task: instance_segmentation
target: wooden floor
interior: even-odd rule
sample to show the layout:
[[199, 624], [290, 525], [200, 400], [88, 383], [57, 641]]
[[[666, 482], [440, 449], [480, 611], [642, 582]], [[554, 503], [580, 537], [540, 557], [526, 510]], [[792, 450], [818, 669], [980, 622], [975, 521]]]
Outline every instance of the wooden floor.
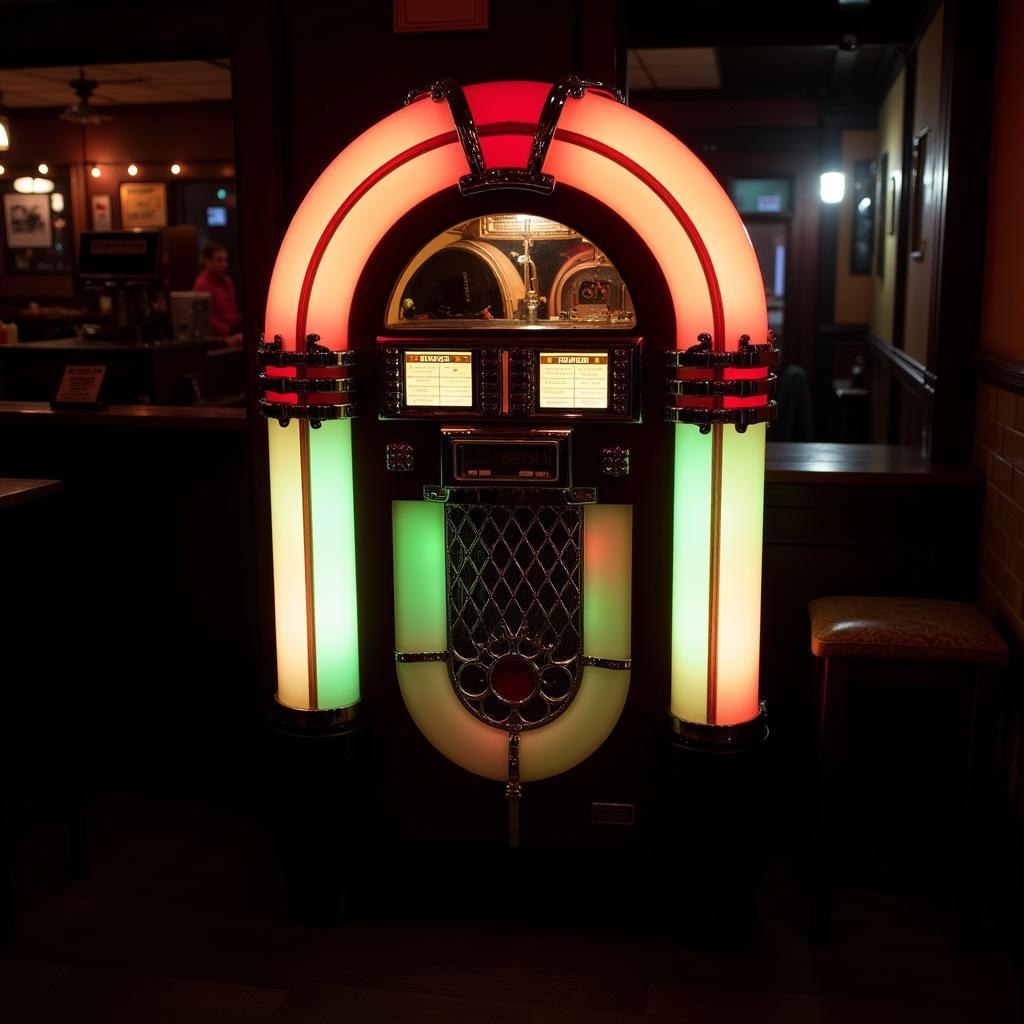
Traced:
[[823, 951], [804, 941], [804, 907], [800, 884], [800, 842], [778, 840], [761, 898], [759, 932], [752, 946], [738, 953], [712, 955], [689, 952], [650, 931], [517, 925], [514, 896], [506, 900], [507, 918], [473, 922], [405, 916], [370, 916], [343, 928], [303, 929], [285, 920], [271, 837], [258, 809], [230, 803], [107, 797], [92, 802], [93, 872], [86, 882], [66, 878], [62, 834], [48, 827], [18, 845], [13, 853], [18, 921], [15, 939], [0, 948], [0, 1020], [13, 1024], [48, 1022], [283, 1024], [393, 1022], [575, 1024], [721, 1024], [725, 1022], [865, 1022], [871, 1024], [1017, 1022], [1021, 1004], [1011, 958], [999, 949], [958, 957], [947, 949], [941, 893], [846, 892], [837, 894], [834, 945]]

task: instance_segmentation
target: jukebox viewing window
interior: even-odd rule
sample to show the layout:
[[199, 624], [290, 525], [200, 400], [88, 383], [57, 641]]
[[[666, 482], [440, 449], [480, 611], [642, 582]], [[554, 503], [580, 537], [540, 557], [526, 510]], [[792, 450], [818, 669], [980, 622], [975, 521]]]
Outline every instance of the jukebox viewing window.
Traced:
[[540, 352], [539, 357], [539, 408], [566, 409], [606, 409], [608, 405], [608, 372], [609, 356], [607, 352], [590, 352], [582, 353], [564, 352], [556, 353]]
[[386, 319], [388, 328], [464, 326], [505, 328], [561, 328], [628, 329], [635, 325], [634, 305], [621, 275], [598, 246], [571, 227], [538, 216], [510, 213], [474, 218], [451, 227], [424, 245], [405, 269], [390, 297]]
[[405, 351], [404, 356], [404, 376], [406, 405], [413, 406], [444, 408], [473, 407], [472, 365], [473, 357], [472, 352], [444, 351]]

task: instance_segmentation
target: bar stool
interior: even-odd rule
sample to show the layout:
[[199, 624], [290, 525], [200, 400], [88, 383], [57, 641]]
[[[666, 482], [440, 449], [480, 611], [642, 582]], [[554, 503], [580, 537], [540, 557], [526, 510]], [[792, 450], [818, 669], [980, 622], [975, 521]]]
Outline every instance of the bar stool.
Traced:
[[978, 607], [962, 602], [919, 598], [838, 596], [818, 598], [810, 603], [811, 650], [816, 659], [819, 770], [817, 793], [817, 819], [810, 855], [810, 937], [812, 942], [828, 942], [839, 807], [839, 782], [846, 728], [848, 691], [867, 681], [883, 683], [895, 670], [909, 682], [934, 682], [939, 675], [958, 688], [965, 709], [967, 758], [963, 770], [963, 789], [957, 832], [957, 866], [954, 941], [963, 945], [973, 924], [974, 900], [970, 897], [978, 848], [977, 792], [979, 777], [977, 738], [980, 696], [1008, 659], [1008, 647]]

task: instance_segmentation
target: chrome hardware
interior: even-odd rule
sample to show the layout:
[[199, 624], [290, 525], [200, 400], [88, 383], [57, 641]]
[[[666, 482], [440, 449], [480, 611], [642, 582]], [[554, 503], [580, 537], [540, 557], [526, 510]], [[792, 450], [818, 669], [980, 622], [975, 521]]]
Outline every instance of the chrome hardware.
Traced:
[[619, 478], [628, 476], [630, 471], [630, 449], [619, 446], [603, 447], [601, 454], [601, 472], [607, 476]]
[[[742, 434], [750, 425], [775, 420], [777, 405], [769, 396], [774, 392], [777, 376], [770, 370], [777, 364], [779, 353], [774, 332], [768, 331], [768, 344], [751, 346], [749, 336], [743, 334], [735, 351], [713, 350], [711, 335], [704, 333], [698, 336], [698, 344], [687, 349], [667, 352], [665, 357], [667, 370], [665, 418], [667, 422], [696, 424], [702, 433], [708, 433], [713, 425], [731, 424]], [[767, 399], [763, 405], [726, 406], [727, 399], [755, 398], [762, 395]], [[726, 373], [737, 370], [762, 370], [763, 374], [757, 377], [739, 378]], [[679, 370], [690, 371], [687, 376], [676, 376]]]
[[598, 501], [597, 489], [593, 487], [572, 487], [567, 490], [566, 495], [567, 502], [572, 505], [589, 504], [594, 504]]
[[589, 666], [606, 669], [623, 671], [632, 669], [632, 664], [631, 659], [610, 659], [593, 657], [584, 655], [581, 660], [585, 666]]
[[[573, 701], [582, 673], [582, 510], [568, 506], [495, 506], [448, 504], [445, 513], [448, 639], [451, 656], [449, 668], [455, 693], [470, 712], [488, 724], [500, 728], [533, 729], [554, 719]], [[521, 693], [513, 698], [502, 688], [501, 670], [510, 666], [520, 673]]]
[[398, 442], [386, 444], [385, 456], [386, 460], [386, 470], [390, 472], [411, 472], [414, 467], [414, 449], [411, 444]]
[[448, 661], [450, 656], [448, 651], [434, 652], [403, 652], [395, 651], [394, 656], [396, 663], [416, 663], [442, 661]]
[[438, 485], [424, 485], [423, 490], [423, 499], [426, 501], [438, 502], [443, 503], [449, 501], [450, 492], [449, 488]]
[[555, 182], [553, 176], [541, 172], [560, 117], [568, 96], [580, 100], [588, 90], [596, 91], [619, 102], [625, 102], [619, 91], [571, 74], [553, 85], [545, 101], [532, 143], [527, 168], [487, 168], [483, 156], [478, 129], [461, 85], [453, 78], [441, 79], [428, 88], [409, 91], [405, 100], [406, 105], [424, 98], [428, 93], [433, 101], [448, 103], [470, 172], [459, 179], [460, 192], [466, 196], [497, 188], [512, 188], [546, 194], [553, 192]]

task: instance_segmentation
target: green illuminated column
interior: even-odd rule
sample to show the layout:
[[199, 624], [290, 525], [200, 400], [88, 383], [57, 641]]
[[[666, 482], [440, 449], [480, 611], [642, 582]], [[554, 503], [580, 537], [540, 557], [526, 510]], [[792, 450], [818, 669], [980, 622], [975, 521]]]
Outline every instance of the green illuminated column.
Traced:
[[310, 504], [313, 607], [317, 693], [317, 706], [322, 709], [347, 707], [359, 701], [358, 630], [356, 580], [351, 420], [325, 421], [320, 428], [309, 430], [309, 498]]

